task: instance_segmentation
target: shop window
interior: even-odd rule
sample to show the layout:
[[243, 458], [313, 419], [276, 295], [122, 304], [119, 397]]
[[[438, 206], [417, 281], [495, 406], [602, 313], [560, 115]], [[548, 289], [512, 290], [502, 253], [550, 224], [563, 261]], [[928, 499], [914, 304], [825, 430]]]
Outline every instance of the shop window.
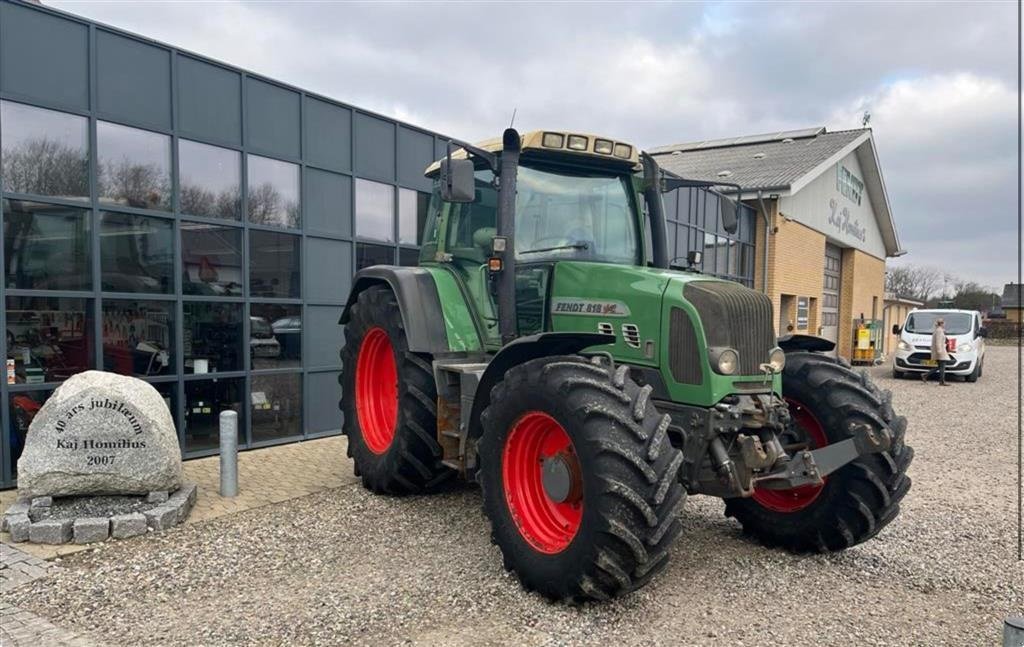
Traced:
[[175, 373], [174, 354], [174, 303], [169, 301], [105, 300], [102, 304], [102, 323], [104, 370], [126, 375], [145, 377], [171, 374]]
[[284, 304], [252, 304], [250, 310], [250, 348], [251, 368], [255, 370], [294, 367], [301, 367], [301, 341], [302, 335], [301, 306]]
[[179, 143], [179, 210], [184, 214], [234, 220], [241, 220], [241, 154], [236, 151], [181, 139]]
[[253, 375], [251, 383], [250, 403], [251, 407], [252, 441], [256, 443], [302, 435], [302, 379], [300, 374], [270, 375]]
[[222, 411], [232, 410], [238, 413], [239, 445], [245, 445], [244, 431], [245, 427], [244, 417], [245, 412], [242, 408], [244, 385], [243, 378], [196, 380], [185, 382], [184, 443], [185, 452], [193, 452], [219, 448], [219, 416]]
[[358, 237], [381, 242], [394, 242], [394, 188], [389, 185], [362, 179], [357, 179], [355, 183], [356, 233]]
[[28, 430], [35, 416], [53, 392], [48, 390], [39, 391], [23, 391], [10, 394], [9, 398], [10, 416], [10, 427], [9, 431], [10, 447], [10, 472], [13, 478], [17, 476], [17, 463], [24, 449]]
[[394, 248], [389, 246], [375, 245], [360, 243], [356, 245], [356, 266], [357, 271], [366, 267], [377, 265], [393, 265], [395, 261], [395, 252]]
[[3, 180], [3, 191], [88, 200], [89, 196], [89, 169], [88, 119], [83, 117], [7, 101], [0, 101], [0, 174]]
[[797, 302], [797, 308], [796, 325], [798, 330], [805, 330], [808, 328], [809, 310], [809, 299], [806, 297], [798, 297]]
[[7, 380], [9, 384], [20, 383], [35, 384], [60, 381], [93, 367], [93, 325], [91, 300], [66, 297], [6, 297], [7, 328], [6, 333], [7, 359]]
[[240, 228], [185, 222], [180, 224], [181, 232], [182, 278], [184, 295], [229, 296], [240, 296], [242, 292], [242, 232]]
[[250, 244], [250, 294], [254, 297], [285, 298], [298, 298], [300, 294], [300, 263], [299, 254], [300, 238], [295, 235], [264, 231], [251, 230], [249, 234]]
[[398, 192], [399, 218], [399, 240], [400, 244], [417, 245], [421, 243], [425, 226], [430, 198], [429, 194], [408, 189], [400, 188]]
[[115, 203], [132, 207], [161, 210], [171, 210], [171, 141], [169, 136], [101, 121], [97, 125], [98, 188], [100, 201]]
[[173, 293], [173, 222], [167, 219], [106, 212], [101, 215], [100, 233], [102, 286], [104, 291], [166, 293]]
[[405, 248], [399, 248], [399, 264], [403, 266], [416, 266], [419, 264], [420, 250]]
[[206, 302], [185, 302], [184, 307], [183, 349], [185, 373], [201, 374], [243, 370], [243, 342], [242, 305]]
[[92, 290], [90, 256], [90, 219], [88, 210], [33, 202], [4, 199], [4, 258], [7, 287], [21, 289]]
[[300, 224], [299, 191], [299, 167], [295, 164], [253, 155], [248, 155], [248, 168], [247, 211], [249, 221], [253, 223], [291, 228], [298, 228]]

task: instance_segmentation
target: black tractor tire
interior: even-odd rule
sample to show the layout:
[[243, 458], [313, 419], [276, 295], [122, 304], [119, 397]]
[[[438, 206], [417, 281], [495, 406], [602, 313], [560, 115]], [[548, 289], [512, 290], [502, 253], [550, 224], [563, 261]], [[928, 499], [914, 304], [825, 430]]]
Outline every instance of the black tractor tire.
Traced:
[[[342, 371], [339, 377], [343, 396], [338, 405], [344, 415], [342, 429], [348, 440], [347, 455], [353, 459], [355, 472], [366, 488], [377, 493], [396, 494], [412, 494], [430, 490], [456, 473], [441, 463], [442, 451], [436, 439], [436, 406], [437, 396], [430, 355], [410, 352], [398, 303], [392, 291], [384, 286], [373, 286], [360, 293], [351, 308], [350, 319], [345, 329], [345, 344], [340, 351]], [[365, 353], [378, 352], [366, 357], [366, 363], [375, 358], [394, 372], [390, 380], [380, 380], [380, 370], [375, 374], [368, 368], [362, 377], [369, 384], [378, 382], [390, 389], [379, 395], [373, 390], [365, 391], [368, 400], [379, 397], [390, 402], [391, 415], [384, 415], [384, 421], [394, 423], [377, 425], [375, 431], [363, 427], [357, 407], [358, 361], [368, 339], [372, 340]], [[384, 345], [382, 334], [391, 347]], [[387, 362], [390, 355], [393, 365]]]
[[[492, 390], [490, 404], [482, 414], [483, 435], [479, 447], [479, 481], [482, 487], [484, 511], [492, 526], [492, 541], [501, 549], [505, 569], [516, 573], [525, 589], [540, 593], [548, 598], [574, 604], [607, 599], [641, 587], [666, 566], [671, 548], [681, 529], [680, 514], [687, 495], [676, 476], [684, 458], [668, 439], [669, 417], [658, 412], [650, 401], [651, 386], [639, 387], [630, 377], [626, 366], [613, 367], [577, 356], [557, 356], [532, 360], [512, 368]], [[527, 434], [523, 421], [539, 415], [552, 417], [570, 442], [568, 451], [575, 457], [578, 477], [575, 483], [579, 508], [574, 530], [556, 550], [543, 550], [513, 515], [512, 502], [518, 493], [528, 492], [529, 473], [541, 474], [541, 454], [514, 458], [512, 435]], [[547, 490], [537, 487], [537, 500], [553, 502]], [[511, 475], [515, 465], [525, 466], [518, 481]]]
[[893, 443], [888, 451], [861, 457], [829, 475], [816, 498], [800, 510], [782, 511], [770, 509], [753, 498], [726, 499], [725, 514], [738, 520], [746, 534], [771, 547], [782, 547], [795, 552], [826, 552], [843, 550], [872, 538], [898, 515], [901, 501], [910, 489], [911, 481], [906, 473], [913, 457], [913, 449], [905, 444], [906, 418], [894, 414], [890, 391], [882, 392], [872, 383], [866, 372], [856, 373], [846, 361], [815, 353], [798, 352], [787, 354], [783, 377], [783, 392], [796, 419], [797, 406], [803, 406], [820, 424], [829, 444], [848, 439], [850, 425], [867, 424], [877, 431], [887, 427], [893, 433]]

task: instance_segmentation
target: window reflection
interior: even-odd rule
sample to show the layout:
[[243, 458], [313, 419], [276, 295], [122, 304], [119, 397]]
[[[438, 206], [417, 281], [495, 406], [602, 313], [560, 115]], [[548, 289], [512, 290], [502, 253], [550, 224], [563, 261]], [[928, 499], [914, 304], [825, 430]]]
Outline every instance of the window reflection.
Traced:
[[369, 266], [378, 265], [394, 265], [394, 260], [395, 252], [394, 248], [387, 246], [367, 244], [360, 243], [356, 245], [356, 266], [357, 271]]
[[219, 415], [222, 411], [231, 410], [238, 412], [239, 445], [245, 445], [244, 434], [245, 425], [242, 404], [242, 394], [244, 390], [244, 382], [242, 378], [199, 380], [185, 382], [185, 393], [184, 442], [186, 451], [199, 451], [218, 448], [219, 444]]
[[182, 213], [205, 217], [241, 220], [241, 154], [236, 151], [181, 139], [179, 143], [179, 208]]
[[399, 191], [399, 242], [403, 244], [416, 245], [420, 244], [425, 226], [430, 198], [429, 194], [402, 188]]
[[107, 212], [101, 215], [100, 233], [102, 281], [102, 289], [108, 291], [169, 293], [173, 291], [173, 222], [166, 219]]
[[182, 278], [184, 295], [237, 296], [242, 294], [242, 230], [237, 228], [186, 222], [181, 222]]
[[104, 299], [102, 306], [102, 318], [104, 370], [126, 375], [145, 376], [154, 376], [174, 373], [173, 341], [174, 337], [173, 321], [174, 303], [167, 301], [125, 301]]
[[357, 179], [355, 183], [356, 235], [362, 238], [385, 242], [394, 242], [394, 190], [392, 186], [362, 179]]
[[252, 297], [298, 298], [300, 294], [299, 246], [300, 242], [299, 236], [265, 231], [250, 230], [250, 292]]
[[6, 101], [0, 101], [0, 173], [3, 177], [3, 191], [27, 193], [78, 199], [89, 199], [89, 170], [88, 120], [83, 117]]
[[10, 469], [13, 478], [17, 476], [17, 462], [24, 449], [28, 430], [34, 418], [53, 391], [40, 391], [24, 391], [11, 394], [9, 399], [10, 413], [10, 427], [9, 431], [10, 447]]
[[116, 124], [99, 121], [97, 125], [98, 185], [100, 200], [138, 208], [170, 210], [171, 182], [170, 170], [171, 150], [171, 141], [169, 136]]
[[243, 347], [242, 304], [233, 304], [186, 302], [184, 308], [183, 348], [185, 372], [199, 374], [243, 370]]
[[31, 289], [87, 290], [92, 289], [90, 259], [89, 214], [88, 210], [12, 199], [4, 199], [4, 233], [5, 273], [8, 288]]
[[269, 304], [252, 304], [250, 312], [250, 346], [251, 368], [256, 369], [268, 369], [300, 366], [301, 352], [301, 305]]
[[403, 266], [417, 266], [419, 262], [420, 252], [419, 250], [406, 248], [399, 248], [399, 264]]
[[254, 223], [292, 228], [298, 228], [300, 223], [299, 200], [299, 167], [295, 164], [253, 155], [248, 155], [248, 193], [247, 210], [249, 221]]
[[253, 443], [302, 435], [302, 398], [301, 375], [294, 374], [284, 375], [253, 375], [250, 398], [252, 421], [252, 439]]
[[6, 312], [7, 380], [9, 384], [18, 383], [36, 384], [63, 380], [92, 367], [93, 348], [92, 343], [93, 325], [91, 301], [79, 298], [59, 297], [6, 297]]

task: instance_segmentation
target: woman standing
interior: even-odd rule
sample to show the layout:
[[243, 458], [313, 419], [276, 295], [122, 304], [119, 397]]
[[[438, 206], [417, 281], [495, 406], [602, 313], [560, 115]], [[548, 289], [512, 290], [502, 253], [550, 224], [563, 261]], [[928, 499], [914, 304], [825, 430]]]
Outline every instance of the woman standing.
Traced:
[[936, 373], [939, 373], [940, 386], [947, 386], [945, 379], [945, 371], [946, 365], [950, 358], [947, 349], [947, 341], [944, 329], [944, 321], [941, 317], [936, 320], [931, 340], [931, 358], [937, 362], [937, 367], [926, 373], [922, 373], [922, 381], [925, 382]]

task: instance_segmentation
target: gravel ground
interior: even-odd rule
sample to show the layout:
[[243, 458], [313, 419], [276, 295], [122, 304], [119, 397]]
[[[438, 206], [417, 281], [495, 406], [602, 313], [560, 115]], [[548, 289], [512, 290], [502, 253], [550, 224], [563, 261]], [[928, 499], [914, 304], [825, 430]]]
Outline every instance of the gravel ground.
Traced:
[[50, 509], [50, 518], [59, 519], [85, 517], [108, 517], [114, 515], [143, 512], [161, 505], [157, 503], [146, 503], [146, 496], [94, 496], [90, 497], [67, 497], [55, 498]]
[[797, 641], [819, 645], [997, 645], [1005, 616], [1024, 613], [1024, 567], [1016, 560], [1016, 354], [1012, 348], [990, 348], [984, 377], [977, 384], [957, 383], [946, 389], [916, 381], [894, 382], [883, 367], [872, 370], [884, 388], [893, 388], [897, 410], [910, 418], [908, 439], [917, 452], [910, 472], [914, 482], [900, 517], [874, 540], [840, 554], [808, 557], [763, 548], [742, 538], [737, 524], [724, 518], [720, 501], [694, 496], [685, 512], [686, 526], [668, 569], [649, 586], [614, 603], [576, 608], [550, 604], [520, 589], [516, 579], [502, 570], [499, 552], [489, 542], [477, 489], [463, 488], [432, 497], [382, 498], [353, 486], [125, 542], [106, 544], [96, 551], [67, 558], [61, 573], [11, 592], [8, 601], [113, 644], [196, 645], [251, 644], [279, 645], [380, 644], [706, 644], [761, 645]]

